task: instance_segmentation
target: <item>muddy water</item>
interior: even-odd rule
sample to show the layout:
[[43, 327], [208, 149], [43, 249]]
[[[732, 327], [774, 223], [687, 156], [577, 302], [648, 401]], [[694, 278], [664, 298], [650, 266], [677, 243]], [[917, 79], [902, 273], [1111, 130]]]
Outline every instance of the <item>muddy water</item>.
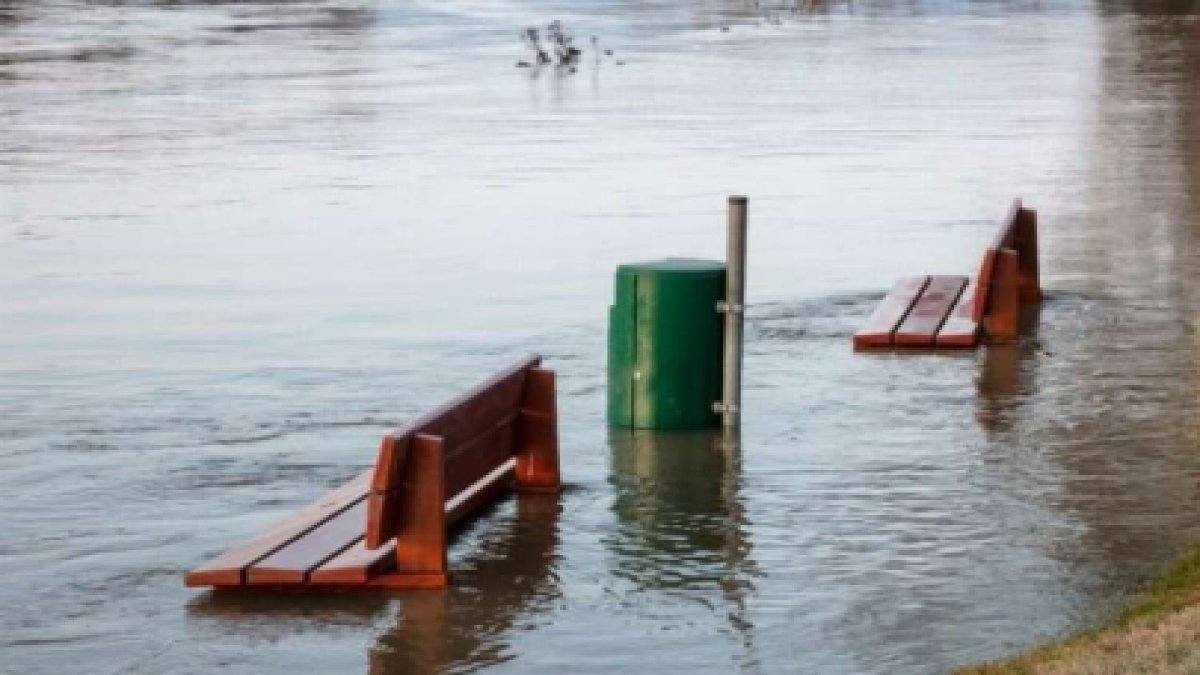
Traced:
[[[1176, 552], [1200, 540], [1200, 362], [1200, 21], [1195, 3], [858, 2], [770, 13], [736, 2], [90, 2], [0, 0], [0, 596], [0, 670], [7, 672], [375, 672], [731, 672], [924, 673], [1006, 653], [1098, 620]], [[378, 435], [523, 351], [541, 351], [560, 373], [563, 457], [569, 488], [560, 499], [502, 503], [454, 542], [455, 587], [445, 594], [215, 597], [181, 588], [181, 573], [369, 465]], [[604, 316], [616, 263], [666, 255], [721, 256], [723, 196], [738, 191], [752, 197], [745, 428], [741, 438], [608, 433], [603, 422]], [[956, 355], [854, 356], [848, 337], [895, 277], [916, 272], [969, 273], [1011, 196], [1021, 195], [1042, 214], [1045, 303], [1018, 346]], [[575, 73], [518, 70], [520, 27], [556, 18], [615, 55], [585, 58]]]

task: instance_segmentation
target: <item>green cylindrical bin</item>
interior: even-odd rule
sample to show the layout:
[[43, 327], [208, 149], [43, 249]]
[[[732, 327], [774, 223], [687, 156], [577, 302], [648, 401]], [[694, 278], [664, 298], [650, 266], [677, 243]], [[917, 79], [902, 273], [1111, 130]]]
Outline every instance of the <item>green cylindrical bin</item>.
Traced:
[[712, 408], [721, 396], [722, 346], [722, 315], [716, 310], [725, 293], [725, 266], [722, 262], [687, 259], [670, 259], [622, 265], [616, 271], [615, 301], [609, 312], [608, 415], [610, 425], [617, 427], [672, 430], [697, 429], [719, 426], [720, 417]]

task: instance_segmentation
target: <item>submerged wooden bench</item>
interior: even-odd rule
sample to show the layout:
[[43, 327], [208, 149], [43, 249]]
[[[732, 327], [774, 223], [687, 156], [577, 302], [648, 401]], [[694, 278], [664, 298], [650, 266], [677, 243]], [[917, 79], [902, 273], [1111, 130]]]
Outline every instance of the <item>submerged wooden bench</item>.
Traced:
[[255, 538], [188, 572], [184, 583], [190, 587], [238, 588], [251, 587], [322, 587], [410, 589], [441, 588], [448, 586], [447, 529], [507, 490], [556, 493], [560, 488], [554, 372], [540, 368], [540, 357], [527, 357], [461, 396], [383, 437], [375, 466]]
[[1042, 295], [1040, 287], [1036, 211], [1026, 209], [1018, 198], [1013, 203], [993, 242], [985, 251], [976, 276], [916, 276], [899, 279], [878, 306], [863, 328], [853, 336], [855, 349], [916, 347], [933, 348], [974, 347], [982, 341], [1003, 342], [1016, 339], [1020, 304], [1040, 302]]

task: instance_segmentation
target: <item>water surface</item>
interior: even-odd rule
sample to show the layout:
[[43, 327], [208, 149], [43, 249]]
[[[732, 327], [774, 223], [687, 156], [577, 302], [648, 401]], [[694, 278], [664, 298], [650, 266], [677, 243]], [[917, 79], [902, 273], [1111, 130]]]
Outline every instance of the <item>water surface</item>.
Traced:
[[[407, 2], [0, 2], [0, 475], [6, 516], [0, 548], [0, 671], [35, 672], [513, 672], [740, 672], [924, 673], [1001, 655], [1100, 620], [1168, 559], [1200, 538], [1200, 393], [1200, 9], [1193, 3], [867, 1], [764, 10], [740, 0], [571, 3], [544, 0]], [[215, 596], [182, 588], [182, 573], [368, 466], [380, 434], [524, 352], [539, 351], [559, 373], [565, 492], [560, 499], [502, 503], [460, 536], [451, 550], [458, 583], [445, 594]], [[752, 198], [744, 434], [740, 437], [611, 433], [604, 425], [604, 320], [616, 264], [666, 256], [721, 257], [725, 194]], [[1045, 302], [1018, 345], [953, 355], [854, 355], [848, 339], [894, 278], [913, 273], [971, 273], [1011, 197], [1020, 195], [1041, 214]], [[557, 18], [615, 55], [587, 54], [575, 72], [519, 69], [521, 27]]]

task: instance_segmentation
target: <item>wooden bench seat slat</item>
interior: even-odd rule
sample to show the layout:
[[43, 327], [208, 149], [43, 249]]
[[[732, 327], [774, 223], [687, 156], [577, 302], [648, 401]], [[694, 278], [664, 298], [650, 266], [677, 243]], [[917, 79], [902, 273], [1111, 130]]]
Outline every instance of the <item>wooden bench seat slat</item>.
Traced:
[[307, 579], [307, 574], [362, 539], [366, 520], [366, 501], [362, 500], [310, 532], [250, 567], [245, 577], [248, 585], [303, 584]]
[[251, 540], [229, 550], [212, 560], [190, 571], [185, 577], [185, 585], [190, 587], [203, 586], [234, 586], [244, 584], [246, 568], [284, 547], [355, 504], [361, 502], [367, 494], [373, 470], [368, 470], [343, 485], [328, 492], [319, 499]]
[[936, 335], [950, 313], [968, 281], [966, 276], [932, 276], [922, 293], [904, 320], [895, 331], [893, 343], [898, 346], [928, 347], [934, 345]]
[[876, 308], [864, 327], [855, 334], [853, 339], [855, 348], [874, 348], [891, 346], [896, 327], [903, 321], [929, 281], [929, 276], [918, 276], [899, 279]]
[[326, 562], [310, 573], [308, 583], [337, 585], [344, 584], [363, 584], [380, 575], [391, 571], [395, 566], [395, 538], [374, 549], [367, 548], [365, 540], [360, 540], [343, 552]]
[[974, 305], [976, 301], [976, 292], [977, 280], [971, 279], [967, 286], [961, 294], [935, 339], [936, 347], [974, 347], [978, 343], [979, 324], [974, 318]]

